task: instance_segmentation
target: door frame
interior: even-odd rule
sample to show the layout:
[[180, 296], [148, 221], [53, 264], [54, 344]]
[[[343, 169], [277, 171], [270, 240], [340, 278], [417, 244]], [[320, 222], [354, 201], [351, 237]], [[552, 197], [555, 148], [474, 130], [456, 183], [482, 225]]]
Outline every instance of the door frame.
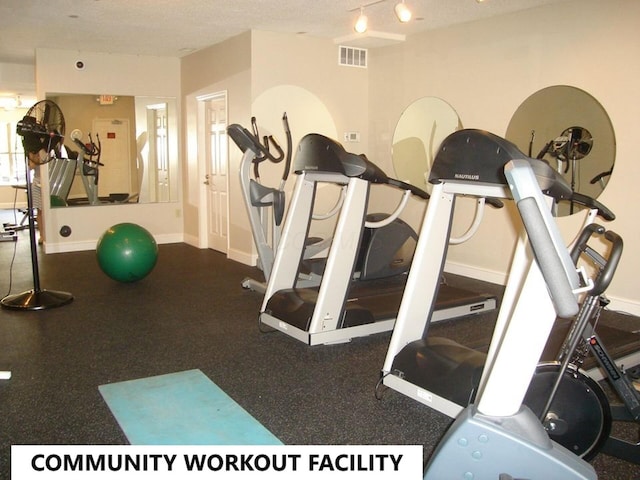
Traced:
[[[208, 226], [209, 219], [210, 217], [208, 207], [208, 189], [204, 182], [207, 169], [207, 155], [202, 153], [198, 153], [198, 181], [200, 186], [199, 193], [199, 237], [198, 239], [200, 248], [213, 248], [209, 245]], [[216, 92], [204, 94], [196, 96], [197, 110], [197, 148], [199, 152], [206, 152], [206, 143], [208, 134], [205, 124], [206, 117], [205, 110], [205, 103], [210, 100], [215, 99], [224, 99], [225, 103], [226, 118], [228, 118], [228, 90], [222, 90]], [[225, 217], [226, 219], [227, 243], [225, 255], [228, 256], [229, 248], [229, 202], [227, 201], [226, 207], [227, 211]], [[229, 156], [227, 147], [226, 164], [226, 191], [229, 192]]]

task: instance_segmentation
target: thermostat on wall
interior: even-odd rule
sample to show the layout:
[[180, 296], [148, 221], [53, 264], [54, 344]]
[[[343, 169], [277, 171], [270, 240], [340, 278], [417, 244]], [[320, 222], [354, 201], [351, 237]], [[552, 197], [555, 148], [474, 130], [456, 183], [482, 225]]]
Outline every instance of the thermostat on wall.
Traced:
[[360, 136], [359, 132], [345, 132], [344, 135], [344, 141], [347, 142], [359, 142], [360, 140]]

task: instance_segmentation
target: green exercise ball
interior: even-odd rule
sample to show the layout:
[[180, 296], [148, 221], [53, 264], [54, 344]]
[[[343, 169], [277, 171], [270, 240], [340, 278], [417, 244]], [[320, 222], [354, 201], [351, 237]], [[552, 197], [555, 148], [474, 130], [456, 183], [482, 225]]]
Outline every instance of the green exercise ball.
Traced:
[[156, 241], [148, 231], [139, 225], [131, 223], [121, 223], [111, 227], [105, 231], [98, 241], [96, 251], [98, 263], [102, 271], [111, 278], [117, 281], [127, 283], [135, 282], [145, 277], [153, 270], [158, 258], [158, 249]]

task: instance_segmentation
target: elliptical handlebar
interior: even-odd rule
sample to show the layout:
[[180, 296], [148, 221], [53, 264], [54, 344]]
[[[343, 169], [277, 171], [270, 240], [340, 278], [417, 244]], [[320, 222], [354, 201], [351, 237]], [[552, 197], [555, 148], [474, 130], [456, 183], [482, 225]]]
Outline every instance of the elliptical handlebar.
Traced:
[[[280, 163], [285, 157], [284, 152], [272, 135], [264, 136], [261, 143], [260, 138], [255, 117], [251, 117], [251, 122], [254, 133], [253, 134], [247, 132], [248, 135], [252, 136], [251, 140], [256, 148], [254, 151], [256, 155], [253, 163], [259, 163], [267, 159], [274, 163]], [[271, 153], [269, 144], [272, 145], [277, 151], [279, 155], [275, 156]]]
[[291, 163], [292, 155], [292, 137], [290, 129], [286, 112], [284, 112], [283, 115], [282, 120], [286, 138], [287, 145], [286, 146], [287, 149], [286, 154], [285, 166], [284, 171], [282, 177], [282, 182], [286, 181], [290, 172]]
[[[253, 133], [238, 124], [232, 124], [227, 127], [227, 133], [244, 154], [249, 149], [254, 155], [252, 160], [255, 179], [260, 179], [259, 168], [259, 164], [264, 161], [268, 160], [274, 163], [279, 163], [285, 159], [285, 164], [282, 176], [282, 184], [286, 181], [290, 172], [292, 153], [292, 139], [286, 111], [282, 118], [286, 139], [286, 154], [272, 135], [265, 135], [261, 141], [255, 116], [251, 118], [251, 122]], [[271, 151], [271, 146], [278, 152], [275, 156]]]
[[[101, 148], [101, 144], [98, 133], [96, 135], [97, 145], [94, 141], [90, 133], [89, 134], [89, 143], [87, 144], [83, 143], [79, 138], [72, 138], [73, 142], [80, 148], [85, 155], [89, 156], [89, 158], [83, 158], [83, 162], [89, 165], [94, 166], [104, 166], [104, 164], [100, 162]], [[94, 161], [93, 157], [97, 157]]]

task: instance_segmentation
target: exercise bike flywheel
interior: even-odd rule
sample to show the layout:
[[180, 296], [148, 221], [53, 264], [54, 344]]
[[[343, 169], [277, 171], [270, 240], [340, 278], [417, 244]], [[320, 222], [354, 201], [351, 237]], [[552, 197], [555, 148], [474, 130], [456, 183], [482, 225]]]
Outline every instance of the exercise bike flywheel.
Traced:
[[[598, 383], [571, 364], [566, 371], [548, 411], [543, 420], [543, 424], [551, 439], [587, 461], [597, 454], [610, 434], [612, 421], [609, 402], [604, 392]], [[538, 365], [523, 403], [539, 417], [546, 404], [560, 369], [558, 361]]]

